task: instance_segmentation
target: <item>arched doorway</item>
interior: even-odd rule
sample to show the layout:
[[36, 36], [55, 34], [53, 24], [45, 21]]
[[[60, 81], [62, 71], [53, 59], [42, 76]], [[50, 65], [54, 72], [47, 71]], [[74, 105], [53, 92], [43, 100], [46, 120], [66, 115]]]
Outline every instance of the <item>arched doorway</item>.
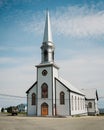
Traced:
[[43, 103], [41, 106], [41, 115], [44, 116], [48, 115], [48, 104], [47, 103]]

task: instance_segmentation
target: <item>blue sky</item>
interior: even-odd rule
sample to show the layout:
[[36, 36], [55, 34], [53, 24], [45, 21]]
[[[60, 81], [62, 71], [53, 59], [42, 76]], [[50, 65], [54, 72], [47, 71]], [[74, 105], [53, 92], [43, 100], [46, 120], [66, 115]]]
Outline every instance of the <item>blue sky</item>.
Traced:
[[[25, 92], [36, 80], [36, 70], [35, 65], [39, 64], [41, 60], [41, 52], [40, 47], [42, 43], [43, 37], [44, 28], [45, 20], [45, 10], [48, 8], [50, 12], [52, 29], [53, 39], [55, 46], [55, 61], [60, 67], [60, 76], [69, 81], [75, 86], [80, 89], [83, 88], [97, 88], [99, 96], [104, 96], [104, 35], [104, 0], [43, 0], [0, 0], [0, 93], [14, 95], [22, 96], [26, 96]], [[23, 102], [27, 102], [22, 99], [16, 99], [1, 97], [0, 102], [0, 107], [5, 106], [17, 104]], [[100, 106], [104, 106], [101, 101]]]

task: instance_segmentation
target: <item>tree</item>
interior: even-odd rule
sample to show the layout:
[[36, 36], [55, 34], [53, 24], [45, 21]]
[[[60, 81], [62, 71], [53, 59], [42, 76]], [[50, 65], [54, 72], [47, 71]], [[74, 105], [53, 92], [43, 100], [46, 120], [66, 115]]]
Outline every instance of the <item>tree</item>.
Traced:
[[5, 109], [3, 108], [2, 107], [1, 112], [4, 112]]
[[11, 106], [7, 108], [7, 112], [10, 113], [12, 113], [12, 106]]

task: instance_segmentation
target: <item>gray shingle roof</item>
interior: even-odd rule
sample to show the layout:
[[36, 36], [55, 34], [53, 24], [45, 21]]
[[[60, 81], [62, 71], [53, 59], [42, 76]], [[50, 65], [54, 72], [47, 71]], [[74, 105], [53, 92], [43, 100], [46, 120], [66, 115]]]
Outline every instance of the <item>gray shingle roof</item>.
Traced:
[[26, 92], [26, 93], [30, 93], [28, 92], [37, 84], [37, 80]]
[[96, 97], [98, 101], [98, 94], [96, 89], [83, 89], [81, 90], [85, 95], [86, 99], [96, 99]]
[[76, 93], [78, 93], [82, 95], [84, 95], [84, 93], [72, 85], [71, 84], [70, 82], [63, 79], [64, 78], [59, 77], [58, 80], [62, 83], [70, 90]]

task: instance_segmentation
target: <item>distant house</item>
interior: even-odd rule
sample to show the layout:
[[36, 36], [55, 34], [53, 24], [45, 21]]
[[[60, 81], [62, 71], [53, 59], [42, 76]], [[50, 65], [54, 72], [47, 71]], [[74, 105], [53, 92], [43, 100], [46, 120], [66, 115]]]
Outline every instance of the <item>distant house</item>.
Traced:
[[17, 105], [19, 112], [26, 112], [27, 110], [27, 105], [25, 104], [20, 104], [18, 105]]
[[97, 104], [98, 100], [98, 94], [96, 89], [82, 89], [82, 91], [85, 95], [85, 103], [88, 114], [89, 115], [95, 115], [99, 114], [98, 103]]

